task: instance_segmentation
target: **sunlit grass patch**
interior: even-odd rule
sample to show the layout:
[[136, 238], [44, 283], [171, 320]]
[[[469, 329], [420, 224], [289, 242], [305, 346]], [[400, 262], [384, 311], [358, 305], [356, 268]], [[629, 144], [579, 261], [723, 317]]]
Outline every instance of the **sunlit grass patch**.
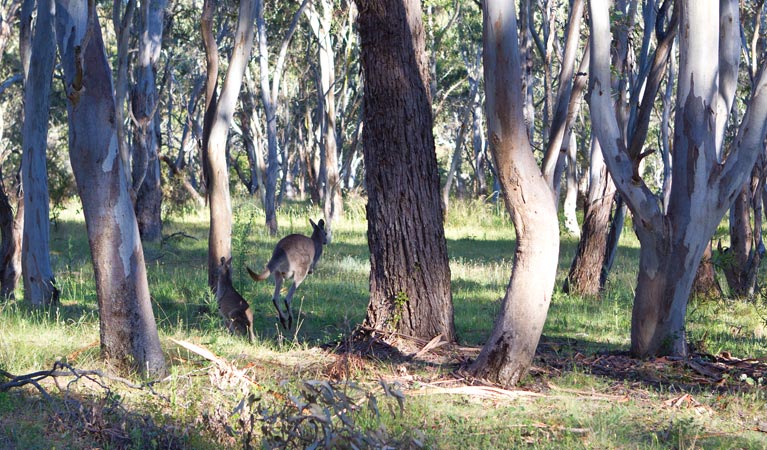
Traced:
[[[345, 216], [333, 224], [333, 237], [315, 270], [297, 290], [292, 306], [298, 323], [294, 330], [282, 330], [272, 302], [273, 281], [253, 282], [244, 269], [262, 270], [278, 240], [289, 233], [310, 234], [309, 220], [323, 217], [320, 209], [305, 202], [288, 202], [278, 214], [279, 233], [272, 237], [265, 228], [263, 211], [255, 199], [235, 197], [232, 234], [233, 284], [248, 301], [254, 313], [255, 343], [225, 329], [207, 284], [208, 210], [166, 217], [163, 242], [144, 244], [151, 300], [169, 370], [168, 377], [151, 384], [154, 393], [109, 383], [110, 396], [83, 386], [71, 389], [87, 408], [111, 403], [136, 430], [128, 436], [135, 448], [173, 438], [187, 448], [242, 448], [249, 413], [243, 405], [261, 405], [260, 427], [268, 415], [288, 411], [296, 417], [294, 401], [305, 381], [331, 382], [341, 393], [345, 382], [355, 383], [377, 398], [380, 415], [372, 414], [367, 402], [354, 418], [354, 433], [380, 433], [395, 443], [421, 442], [428, 448], [462, 449], [479, 448], [766, 448], [765, 434], [753, 431], [759, 418], [767, 414], [764, 380], [727, 379], [731, 391], [701, 390], [692, 394], [697, 402], [714, 412], [706, 416], [666, 404], [681, 394], [675, 382], [646, 385], [631, 378], [597, 376], [579, 360], [624, 355], [629, 348], [631, 311], [638, 264], [638, 241], [627, 226], [604, 293], [596, 299], [563, 294], [561, 288], [578, 241], [562, 237], [557, 282], [533, 371], [522, 381], [522, 388], [535, 394], [512, 400], [466, 395], [423, 393], [422, 389], [454, 383], [463, 375], [457, 360], [466, 364], [489, 336], [511, 276], [516, 236], [506, 211], [493, 203], [453, 201], [445, 221], [457, 337], [462, 348], [452, 361], [440, 362], [332, 353], [364, 319], [369, 299], [369, 255], [363, 198], [348, 201]], [[53, 263], [62, 303], [49, 311], [35, 311], [19, 300], [0, 302], [0, 369], [18, 374], [47, 369], [59, 358], [79, 368], [109, 370], [100, 359], [98, 310], [89, 250], [81, 215], [70, 209], [61, 212], [52, 231]], [[725, 350], [735, 356], [766, 357], [764, 301], [693, 299], [689, 305], [688, 334], [695, 347], [714, 354]], [[34, 439], [53, 443], [75, 442], [78, 447], [111, 447], [103, 437], [115, 431], [121, 415], [106, 415], [102, 434], [87, 433], [80, 418], [50, 432], [39, 418], [56, 416], [61, 404], [49, 404], [31, 387], [0, 394], [0, 448], [50, 448]], [[384, 394], [379, 379], [400, 382], [405, 396], [403, 412]], [[229, 365], [225, 369], [173, 342], [185, 341], [205, 348]], [[239, 384], [234, 369], [250, 381]], [[550, 366], [545, 356], [558, 359]], [[135, 383], [147, 382], [132, 374]]]

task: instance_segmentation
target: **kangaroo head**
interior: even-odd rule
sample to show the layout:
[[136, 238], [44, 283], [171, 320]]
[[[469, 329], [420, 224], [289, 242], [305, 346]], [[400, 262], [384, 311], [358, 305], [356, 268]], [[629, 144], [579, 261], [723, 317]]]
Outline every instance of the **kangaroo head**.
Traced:
[[219, 278], [222, 278], [226, 280], [230, 279], [230, 275], [231, 269], [232, 258], [226, 259], [225, 257], [221, 257], [220, 264], [218, 268]]
[[325, 223], [323, 219], [320, 219], [318, 223], [315, 224], [311, 219], [309, 219], [310, 223], [313, 227], [312, 240], [321, 242], [324, 246], [328, 244], [327, 238], [327, 234], [325, 228]]

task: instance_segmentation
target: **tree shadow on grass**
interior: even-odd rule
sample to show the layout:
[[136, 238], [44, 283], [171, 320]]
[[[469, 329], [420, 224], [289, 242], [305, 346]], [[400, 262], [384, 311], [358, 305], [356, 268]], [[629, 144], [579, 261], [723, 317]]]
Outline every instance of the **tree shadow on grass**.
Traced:
[[[693, 352], [689, 358], [661, 357], [642, 359], [632, 357], [628, 351], [617, 346], [605, 350], [605, 344], [571, 339], [562, 339], [543, 336], [538, 347], [534, 363], [542, 374], [560, 374], [573, 371], [586, 372], [596, 376], [621, 382], [639, 383], [643, 386], [666, 390], [670, 388], [683, 392], [695, 393], [702, 392], [734, 393], [751, 392], [761, 388], [756, 381], [767, 373], [767, 362], [762, 360], [740, 358], [724, 353], [716, 355], [700, 352]], [[602, 349], [594, 352], [595, 347]]]

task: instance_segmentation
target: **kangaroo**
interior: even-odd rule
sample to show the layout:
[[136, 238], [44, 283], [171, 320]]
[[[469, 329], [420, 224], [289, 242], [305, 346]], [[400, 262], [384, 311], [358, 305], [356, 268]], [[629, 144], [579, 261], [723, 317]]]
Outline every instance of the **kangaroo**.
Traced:
[[[327, 245], [327, 238], [324, 220], [320, 219], [317, 225], [310, 219], [308, 219], [314, 230], [310, 238], [300, 234], [292, 234], [285, 237], [278, 242], [266, 267], [259, 275], [246, 266], [247, 271], [253, 280], [258, 281], [265, 280], [270, 274], [274, 274], [275, 288], [272, 301], [277, 310], [279, 318], [284, 329], [292, 329], [293, 318], [291, 307], [291, 301], [295, 292], [307, 275], [312, 273], [323, 251], [323, 245]], [[294, 280], [284, 300], [286, 311], [285, 315], [281, 309], [278, 302], [283, 281], [290, 278]]]
[[218, 280], [216, 292], [216, 298], [219, 308], [219, 313], [223, 318], [230, 333], [247, 334], [249, 342], [253, 342], [254, 338], [253, 325], [253, 314], [246, 300], [233, 287], [231, 275], [231, 267], [232, 257], [227, 261], [225, 257], [222, 257], [220, 266], [218, 268]]

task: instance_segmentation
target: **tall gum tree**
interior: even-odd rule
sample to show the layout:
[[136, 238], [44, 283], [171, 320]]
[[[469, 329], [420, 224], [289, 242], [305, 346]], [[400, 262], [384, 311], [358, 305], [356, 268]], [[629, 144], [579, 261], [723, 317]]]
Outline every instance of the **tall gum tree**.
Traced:
[[24, 298], [34, 306], [45, 306], [57, 302], [59, 294], [50, 261], [49, 198], [46, 158], [48, 129], [49, 101], [56, 51], [56, 45], [54, 37], [54, 25], [55, 5], [53, 0], [37, 0], [37, 18], [33, 33], [29, 69], [24, 87], [24, 121], [23, 128], [22, 185], [24, 193], [24, 222], [22, 245], [22, 268], [24, 283]]
[[370, 300], [364, 324], [377, 330], [396, 331], [420, 338], [431, 339], [440, 334], [445, 340], [453, 341], [455, 337], [448, 257], [444, 233], [439, 180], [433, 133], [433, 123], [421, 7], [420, 0], [356, 0], [359, 14], [357, 23], [361, 42], [361, 58], [364, 77], [364, 114], [363, 147], [368, 200], [366, 209], [371, 266], [370, 279]]
[[208, 62], [207, 73], [205, 121], [203, 133], [203, 155], [206, 178], [210, 221], [208, 249], [208, 282], [211, 289], [215, 290], [218, 278], [218, 266], [222, 257], [227, 258], [231, 257], [232, 212], [226, 149], [227, 139], [246, 66], [253, 46], [255, 24], [256, 6], [253, 1], [241, 1], [239, 10], [233, 48], [220, 96], [217, 95], [218, 65], [218, 51], [212, 30], [215, 0], [205, 0], [201, 23], [206, 54]]
[[112, 76], [107, 60], [100, 26], [97, 19], [94, 2], [56, 0], [56, 35], [66, 85], [70, 159], [83, 209], [93, 263], [99, 308], [101, 350], [104, 357], [113, 362], [150, 375], [164, 374], [166, 368], [151, 304], [143, 251], [124, 167], [118, 151]]
[[[267, 166], [265, 207], [266, 223], [271, 235], [277, 235], [278, 227], [276, 212], [276, 204], [277, 180], [279, 172], [277, 123], [277, 113], [281, 81], [288, 47], [297, 27], [298, 21], [310, 0], [303, 0], [293, 17], [285, 36], [282, 41], [274, 68], [270, 70], [268, 46], [268, 39], [264, 14], [264, 0], [255, 0], [257, 13], [256, 15], [258, 42], [258, 55], [260, 74], [261, 95], [266, 119], [267, 145]], [[287, 161], [283, 161], [285, 165], [287, 171]]]
[[162, 237], [162, 225], [161, 214], [162, 194], [158, 153], [159, 143], [159, 117], [156, 113], [159, 103], [156, 81], [157, 64], [160, 58], [165, 0], [141, 1], [139, 13], [139, 44], [136, 68], [136, 80], [131, 93], [131, 104], [135, 125], [134, 150], [134, 163], [141, 161], [133, 166], [133, 189], [136, 194], [136, 214], [142, 238], [148, 241], [159, 241]]
[[[317, 76], [318, 94], [318, 101], [320, 105], [321, 159], [320, 177], [323, 193], [322, 197], [323, 209], [329, 241], [332, 237], [332, 227], [336, 218], [342, 215], [343, 209], [338, 162], [338, 148], [335, 92], [336, 88], [335, 61], [332, 34], [333, 3], [329, 0], [319, 0], [310, 4], [305, 10], [309, 20], [310, 27], [317, 41], [319, 66], [319, 72]], [[317, 11], [317, 4], [321, 4], [321, 11]]]
[[470, 369], [477, 376], [507, 386], [515, 385], [529, 370], [546, 318], [554, 287], [559, 253], [559, 229], [554, 189], [544, 176], [536, 161], [528, 136], [524, 115], [525, 104], [522, 85], [522, 68], [518, 38], [515, 3], [502, 0], [486, 0], [483, 4], [483, 36], [487, 126], [490, 145], [506, 208], [510, 213], [516, 233], [516, 244], [512, 274], [491, 334]]
[[592, 78], [590, 102], [592, 125], [605, 155], [605, 161], [618, 190], [633, 213], [636, 232], [641, 246], [638, 278], [632, 314], [631, 353], [641, 357], [655, 355], [687, 355], [685, 324], [686, 308], [698, 265], [708, 242], [726, 211], [750, 174], [767, 134], [767, 78], [763, 69], [758, 75], [735, 139], [724, 156], [719, 155], [717, 138], [718, 122], [728, 119], [717, 114], [719, 98], [727, 87], [719, 84], [726, 75], [728, 55], [738, 54], [731, 49], [740, 44], [734, 33], [710, 33], [720, 27], [720, 10], [730, 10], [738, 1], [722, 0], [716, 9], [710, 3], [687, 0], [676, 2], [675, 8], [679, 8], [680, 54], [672, 162], [672, 182], [668, 210], [663, 212], [661, 202], [637, 174], [637, 168], [644, 153], [629, 150], [624, 145], [616, 119], [610, 86], [610, 0], [591, 0], [592, 52]]

